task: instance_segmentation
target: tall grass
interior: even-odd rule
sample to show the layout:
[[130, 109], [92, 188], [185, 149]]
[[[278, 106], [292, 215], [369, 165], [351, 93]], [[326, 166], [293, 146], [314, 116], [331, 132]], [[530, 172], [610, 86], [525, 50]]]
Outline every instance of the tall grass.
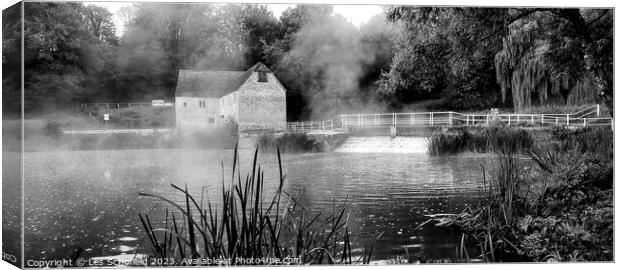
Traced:
[[469, 255], [463, 252], [465, 243], [472, 241], [477, 244], [480, 251], [480, 259], [484, 262], [513, 261], [523, 261], [518, 245], [514, 230], [517, 222], [517, 213], [522, 206], [519, 197], [521, 178], [526, 172], [523, 166], [510, 145], [498, 145], [496, 151], [497, 171], [495, 177], [491, 177], [488, 186], [485, 185], [483, 206], [474, 209], [468, 208], [459, 214], [453, 215], [450, 224], [455, 224], [462, 232], [461, 246], [457, 251], [458, 262], [471, 262]]
[[[462, 238], [477, 243], [481, 254], [480, 259], [487, 262], [510, 261], [604, 261], [613, 259], [613, 232], [611, 228], [613, 221], [613, 141], [613, 134], [610, 129], [591, 128], [578, 130], [557, 130], [553, 132], [554, 143], [540, 142], [533, 146], [529, 155], [533, 162], [525, 161], [515, 157], [519, 149], [518, 144], [510, 143], [501, 143], [499, 136], [493, 143], [497, 155], [495, 176], [491, 177], [480, 207], [466, 209], [461, 213], [449, 216], [449, 222], [442, 220], [442, 224], [453, 224], [463, 232]], [[460, 261], [470, 261], [469, 255], [457, 249], [457, 255]], [[526, 162], [536, 166], [526, 166]]]
[[580, 153], [588, 153], [586, 152], [597, 153], [608, 158], [613, 158], [613, 146], [614, 142], [613, 137], [613, 132], [610, 127], [590, 127], [579, 129], [568, 129], [564, 127], [559, 127], [552, 130], [552, 137], [556, 142], [554, 145], [556, 151], [567, 152], [574, 150]]
[[431, 134], [428, 151], [430, 155], [441, 155], [454, 154], [462, 152], [474, 152], [483, 153], [487, 152], [526, 153], [532, 148], [534, 141], [531, 135], [525, 130], [499, 126], [495, 127], [473, 130], [465, 128], [457, 128], [451, 129], [445, 132], [436, 132]]
[[[186, 188], [170, 185], [184, 196], [184, 203], [178, 203], [158, 195], [142, 193], [140, 195], [159, 199], [169, 204], [172, 210], [166, 210], [164, 228], [155, 228], [148, 215], [139, 215], [141, 221], [151, 244], [153, 256], [161, 258], [175, 258], [179, 265], [191, 265], [210, 264], [199, 259], [218, 258], [226, 264], [301, 264], [320, 263], [339, 264], [369, 263], [373, 249], [364, 249], [364, 255], [355, 257], [351, 253], [351, 234], [347, 228], [348, 216], [344, 208], [331, 214], [324, 211], [310, 215], [302, 204], [283, 191], [284, 179], [282, 169], [280, 152], [277, 148], [279, 175], [279, 185], [274, 195], [266, 194], [263, 189], [265, 181], [264, 172], [257, 163], [258, 147], [254, 154], [252, 171], [246, 175], [243, 182], [239, 168], [237, 148], [235, 150], [232, 176], [227, 180], [223, 178], [220, 194], [223, 203], [219, 208], [202, 194], [199, 201]], [[225, 188], [225, 181], [231, 181], [233, 187]], [[262, 258], [269, 258], [268, 261], [256, 261]]]

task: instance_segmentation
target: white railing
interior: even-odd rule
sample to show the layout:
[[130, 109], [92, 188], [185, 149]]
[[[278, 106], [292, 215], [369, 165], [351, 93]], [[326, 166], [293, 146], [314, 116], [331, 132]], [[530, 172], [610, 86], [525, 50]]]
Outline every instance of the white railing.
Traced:
[[332, 120], [327, 120], [325, 121], [316, 121], [294, 122], [287, 122], [286, 127], [287, 131], [296, 132], [304, 132], [316, 130], [334, 130], [335, 128], [334, 121]]
[[291, 122], [287, 123], [287, 130], [295, 132], [304, 132], [316, 130], [333, 130], [338, 128], [361, 127], [368, 128], [379, 127], [398, 126], [402, 127], [425, 126], [431, 127], [436, 126], [474, 126], [478, 125], [487, 126], [499, 121], [507, 125], [556, 126], [612, 126], [613, 118], [600, 118], [600, 106], [596, 105], [572, 114], [499, 114], [495, 115], [487, 114], [464, 114], [451, 111], [443, 112], [396, 113], [370, 114], [348, 114], [338, 115], [336, 120], [300, 122]]
[[173, 132], [173, 129], [167, 128], [156, 128], [154, 129], [86, 129], [68, 130], [64, 130], [63, 133], [66, 134], [75, 135], [79, 134], [83, 135], [106, 134], [137, 134], [148, 135], [156, 133], [169, 133]]

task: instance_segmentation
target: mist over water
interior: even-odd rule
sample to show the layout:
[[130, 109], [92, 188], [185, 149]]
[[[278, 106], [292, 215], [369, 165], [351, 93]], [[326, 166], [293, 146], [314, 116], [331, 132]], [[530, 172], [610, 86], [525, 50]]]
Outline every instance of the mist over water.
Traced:
[[[136, 214], [141, 213], [149, 214], [154, 224], [161, 224], [166, 204], [159, 200], [138, 196], [138, 192], [162, 195], [175, 201], [182, 202], [184, 198], [170, 187], [171, 183], [181, 186], [187, 185], [191, 193], [199, 198], [204, 190], [205, 198], [217, 206], [222, 185], [229, 186], [233, 150], [115, 150], [111, 151], [82, 151], [25, 153], [25, 195], [26, 235], [26, 259], [60, 259], [80, 248], [84, 249], [83, 257], [109, 256], [150, 252], [150, 246]], [[353, 249], [374, 243], [374, 237], [385, 230], [384, 236], [377, 242], [375, 260], [392, 259], [395, 254], [405, 253], [403, 247], [407, 247], [410, 253], [433, 258], [451, 257], [459, 238], [431, 226], [421, 231], [412, 230], [426, 220], [425, 214], [459, 212], [467, 205], [477, 203], [482, 184], [478, 164], [488, 162], [486, 157], [429, 158], [426, 154], [393, 154], [322, 153], [312, 154], [282, 155], [283, 167], [286, 176], [285, 191], [294, 196], [311, 211], [339, 209], [343, 207], [351, 211], [349, 229], [356, 234]], [[265, 189], [267, 198], [278, 188], [276, 155], [259, 153], [259, 163], [265, 171]], [[250, 172], [253, 150], [241, 151], [240, 160], [242, 176]]]

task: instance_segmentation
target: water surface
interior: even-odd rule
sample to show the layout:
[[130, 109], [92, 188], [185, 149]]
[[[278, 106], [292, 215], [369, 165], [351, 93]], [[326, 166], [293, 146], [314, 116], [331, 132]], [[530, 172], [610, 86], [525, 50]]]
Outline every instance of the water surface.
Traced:
[[[187, 185], [192, 194], [200, 195], [204, 187], [210, 200], [218, 200], [222, 183], [229, 185], [233, 150], [115, 150], [102, 151], [42, 152], [25, 154], [25, 221], [26, 259], [61, 259], [69, 257], [79, 248], [83, 249], [82, 257], [91, 257], [138, 253], [150, 250], [145, 234], [141, 227], [138, 214], [151, 212], [166, 206], [153, 199], [137, 196], [138, 192], [155, 193], [180, 200], [179, 195], [168, 184]], [[338, 207], [344, 206], [351, 211], [348, 228], [356, 234], [355, 245], [375, 244], [374, 260], [392, 259], [407, 252], [413, 257], [441, 259], [454, 257], [459, 236], [431, 225], [414, 232], [417, 226], [428, 219], [423, 215], [459, 212], [468, 205], [478, 203], [482, 184], [482, 171], [479, 164], [487, 164], [490, 158], [482, 156], [462, 156], [443, 158], [430, 158], [426, 154], [362, 153], [322, 153], [312, 154], [282, 155], [283, 167], [286, 178], [284, 190], [295, 195], [310, 208], [331, 210], [334, 204]], [[278, 172], [275, 154], [259, 153], [259, 162], [265, 170], [265, 191], [274, 192], [278, 184]], [[242, 173], [249, 172], [253, 151], [241, 151]], [[370, 239], [382, 232], [383, 236], [376, 243]], [[153, 222], [163, 222], [156, 216]]]

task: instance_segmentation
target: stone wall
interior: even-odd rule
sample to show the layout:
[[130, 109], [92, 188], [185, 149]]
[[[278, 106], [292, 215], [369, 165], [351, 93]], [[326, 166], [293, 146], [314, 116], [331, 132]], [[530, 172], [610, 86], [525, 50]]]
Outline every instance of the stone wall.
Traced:
[[[224, 123], [224, 119], [220, 113], [220, 100], [216, 98], [188, 97], [175, 97], [175, 110], [176, 128], [182, 130], [205, 129], [216, 127]], [[205, 101], [205, 107], [200, 107], [199, 105], [201, 101]]]
[[239, 131], [252, 130], [264, 130], [281, 131], [285, 129], [286, 121], [286, 96], [284, 87], [279, 83], [273, 73], [267, 73], [267, 82], [258, 82], [258, 73], [254, 72], [248, 79], [239, 89], [238, 116]]
[[229, 119], [238, 122], [238, 105], [239, 93], [240, 92], [236, 91], [231, 93], [220, 98], [220, 104], [221, 114], [224, 115], [225, 119], [227, 120]]

